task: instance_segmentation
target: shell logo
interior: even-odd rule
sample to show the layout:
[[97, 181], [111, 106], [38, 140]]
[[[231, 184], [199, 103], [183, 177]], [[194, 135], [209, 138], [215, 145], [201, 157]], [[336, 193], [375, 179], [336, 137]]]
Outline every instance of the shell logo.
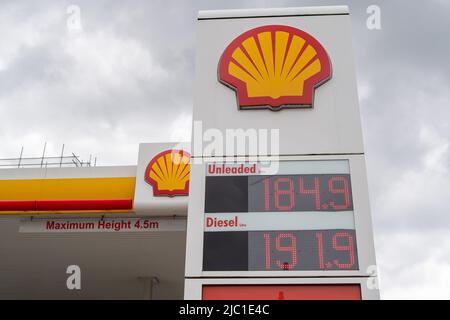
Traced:
[[270, 108], [277, 111], [283, 107], [313, 107], [314, 89], [331, 78], [331, 62], [323, 46], [314, 38], [306, 32], [292, 27], [281, 25], [268, 25], [249, 30], [236, 38], [225, 50], [219, 62], [219, 81], [235, 90], [240, 109]]
[[190, 154], [182, 150], [167, 150], [158, 154], [151, 160], [146, 169], [145, 174], [145, 181], [153, 187], [153, 192], [154, 196], [165, 196], [188, 195], [189, 191], [190, 161]]

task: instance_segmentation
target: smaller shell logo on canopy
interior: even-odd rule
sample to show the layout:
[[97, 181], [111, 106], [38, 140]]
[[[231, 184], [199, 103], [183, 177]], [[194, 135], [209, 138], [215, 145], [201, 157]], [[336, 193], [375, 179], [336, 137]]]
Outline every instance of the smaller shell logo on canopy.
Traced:
[[264, 108], [269, 108], [277, 111], [283, 107], [312, 107], [314, 98], [314, 89], [331, 78], [331, 62], [325, 50], [319, 42], [306, 32], [292, 27], [280, 25], [269, 25], [249, 30], [238, 37], [226, 48], [220, 60], [219, 67], [219, 81], [235, 90], [237, 95], [238, 104], [241, 109]]
[[145, 174], [145, 181], [149, 184], [153, 186], [153, 192], [154, 196], [165, 196], [188, 195], [189, 191], [190, 161], [190, 154], [182, 150], [167, 150], [158, 154], [151, 160], [146, 169]]

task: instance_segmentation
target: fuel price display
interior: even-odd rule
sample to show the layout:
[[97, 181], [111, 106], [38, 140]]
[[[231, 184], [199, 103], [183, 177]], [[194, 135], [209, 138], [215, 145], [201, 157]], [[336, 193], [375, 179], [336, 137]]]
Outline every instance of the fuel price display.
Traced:
[[203, 267], [203, 271], [280, 271], [303, 270], [358, 270], [358, 261], [356, 237], [354, 225], [353, 203], [349, 165], [348, 160], [321, 160], [317, 161], [284, 161], [278, 163], [279, 168], [276, 174], [267, 174], [256, 164], [257, 169], [251, 170], [252, 164], [241, 164], [251, 168], [247, 170], [239, 170], [245, 174], [227, 173], [223, 164], [218, 174], [208, 166], [205, 184], [205, 213]]

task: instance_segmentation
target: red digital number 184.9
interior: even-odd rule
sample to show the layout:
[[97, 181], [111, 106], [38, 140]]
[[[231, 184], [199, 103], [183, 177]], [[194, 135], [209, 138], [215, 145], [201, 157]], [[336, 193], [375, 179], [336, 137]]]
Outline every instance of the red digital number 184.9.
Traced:
[[336, 195], [340, 195], [342, 200], [338, 203], [333, 200], [322, 203], [322, 198], [320, 184], [320, 180], [318, 176], [314, 177], [313, 183], [306, 187], [305, 178], [301, 176], [297, 178], [285, 176], [275, 178], [265, 177], [263, 181], [264, 189], [264, 207], [266, 211], [274, 210], [281, 211], [293, 211], [297, 207], [302, 207], [299, 196], [304, 196], [313, 197], [315, 206], [308, 209], [313, 210], [344, 210], [350, 208], [350, 188], [348, 179], [343, 176], [332, 176], [326, 181], [322, 181], [327, 184], [323, 190], [327, 190], [328, 196]]

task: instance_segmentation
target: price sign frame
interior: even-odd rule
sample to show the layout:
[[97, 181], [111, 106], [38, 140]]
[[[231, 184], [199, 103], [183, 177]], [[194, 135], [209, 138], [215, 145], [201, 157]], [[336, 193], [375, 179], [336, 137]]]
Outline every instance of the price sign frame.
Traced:
[[[224, 158], [205, 158], [196, 160], [203, 162], [196, 164], [194, 158], [191, 168], [190, 197], [189, 209], [187, 249], [191, 256], [186, 262], [186, 276], [231, 277], [237, 276], [260, 277], [304, 277], [325, 276], [329, 277], [338, 276], [370, 276], [375, 264], [375, 256], [373, 244], [372, 224], [370, 212], [364, 155], [360, 155], [284, 156], [275, 158], [267, 157], [259, 157], [257, 161], [290, 161], [294, 164], [300, 161], [346, 160], [348, 162], [351, 191], [355, 241], [357, 248], [356, 252], [357, 258], [357, 267], [350, 270], [337, 270], [333, 269], [327, 270], [297, 270], [287, 268], [283, 270], [238, 270], [208, 271], [204, 270], [203, 257], [205, 228], [205, 201], [207, 165], [213, 163], [220, 165], [224, 163], [229, 164], [230, 159]], [[248, 162], [248, 158], [233, 158], [236, 164]], [[233, 220], [228, 222], [232, 224]]]

